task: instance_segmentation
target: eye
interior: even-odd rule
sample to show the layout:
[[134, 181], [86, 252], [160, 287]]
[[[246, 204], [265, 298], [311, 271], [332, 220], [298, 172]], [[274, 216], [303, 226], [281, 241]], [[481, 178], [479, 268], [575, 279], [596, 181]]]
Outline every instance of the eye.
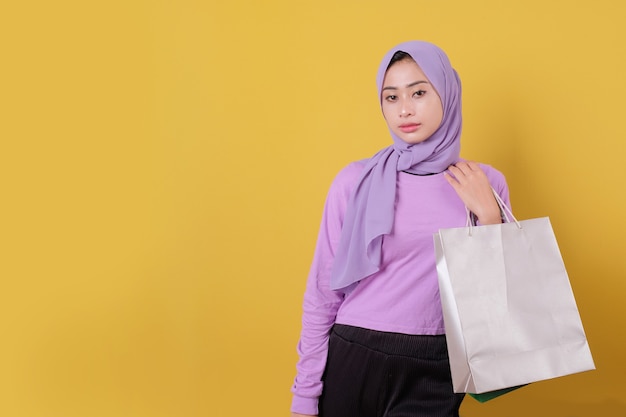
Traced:
[[425, 96], [426, 92], [425, 90], [419, 90], [417, 91], [413, 94], [413, 95], [417, 97]]
[[395, 101], [397, 98], [397, 96], [393, 95], [389, 95], [385, 97], [385, 100], [388, 101]]

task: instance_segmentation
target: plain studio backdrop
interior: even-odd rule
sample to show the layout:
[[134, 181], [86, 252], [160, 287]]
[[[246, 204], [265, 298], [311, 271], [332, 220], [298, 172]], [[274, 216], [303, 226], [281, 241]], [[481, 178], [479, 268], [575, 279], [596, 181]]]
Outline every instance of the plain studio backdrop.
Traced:
[[299, 331], [302, 296], [328, 186], [339, 169], [352, 160], [368, 157], [391, 142], [376, 98], [375, 75], [379, 60], [390, 47], [404, 40], [421, 39], [437, 43], [448, 53], [463, 82], [464, 122], [462, 156], [495, 165], [508, 177], [514, 211], [519, 218], [550, 216], [562, 251], [598, 370], [538, 383], [482, 405], [467, 397], [462, 409], [463, 417], [568, 417], [625, 415], [626, 273], [625, 123], [626, 3], [618, 0], [574, 1], [303, 1], [79, 0], [3, 2], [0, 15], [0, 415], [14, 417], [288, 416]]

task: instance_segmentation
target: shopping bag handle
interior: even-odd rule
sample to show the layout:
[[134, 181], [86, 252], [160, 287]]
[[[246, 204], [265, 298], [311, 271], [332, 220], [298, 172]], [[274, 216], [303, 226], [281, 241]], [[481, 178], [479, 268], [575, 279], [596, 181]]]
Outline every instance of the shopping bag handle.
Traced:
[[[492, 186], [491, 189], [494, 196], [506, 223], [510, 223], [512, 219], [516, 224], [519, 229], [523, 228], [517, 219], [516, 219], [511, 210], [504, 202]], [[476, 226], [475, 221], [475, 217], [470, 212], [466, 205], [465, 207], [467, 217], [466, 222], [466, 227], [469, 227], [468, 232], [471, 237], [473, 227]]]

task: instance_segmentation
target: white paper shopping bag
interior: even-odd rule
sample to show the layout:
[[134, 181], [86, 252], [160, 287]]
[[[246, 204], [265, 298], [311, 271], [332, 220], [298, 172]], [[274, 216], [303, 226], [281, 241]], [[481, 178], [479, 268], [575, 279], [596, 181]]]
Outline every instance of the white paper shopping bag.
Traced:
[[[437, 266], [453, 383], [455, 392], [482, 393], [580, 372], [595, 368], [565, 267], [548, 217], [493, 225], [475, 226], [440, 230], [434, 237]], [[502, 210], [508, 210], [500, 200]]]

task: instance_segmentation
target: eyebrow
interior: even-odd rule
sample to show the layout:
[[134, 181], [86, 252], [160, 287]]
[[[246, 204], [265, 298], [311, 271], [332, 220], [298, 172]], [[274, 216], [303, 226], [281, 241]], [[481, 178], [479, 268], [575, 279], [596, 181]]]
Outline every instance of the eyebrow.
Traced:
[[[422, 80], [418, 81], [416, 81], [406, 85], [405, 88], [409, 88], [422, 83], [428, 83], [428, 81]], [[387, 86], [382, 89], [382, 91], [387, 90], [397, 90], [398, 88], [399, 87], [391, 86]]]

